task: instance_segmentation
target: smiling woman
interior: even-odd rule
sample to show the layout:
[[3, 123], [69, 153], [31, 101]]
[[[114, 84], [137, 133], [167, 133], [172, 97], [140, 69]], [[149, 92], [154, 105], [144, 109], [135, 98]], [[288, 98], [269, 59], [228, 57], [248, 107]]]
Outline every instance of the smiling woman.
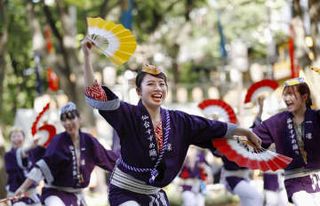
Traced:
[[309, 87], [303, 78], [297, 78], [286, 81], [283, 90], [283, 100], [287, 107], [287, 111], [279, 113], [262, 122], [261, 124], [256, 126], [253, 130], [262, 140], [262, 147], [268, 147], [273, 143], [275, 143], [276, 151], [281, 154], [291, 157], [293, 160], [285, 170], [285, 186], [289, 200], [298, 206], [307, 205], [315, 206], [320, 205], [320, 201], [319, 197], [320, 193], [320, 180], [319, 176], [320, 166], [320, 152], [319, 148], [320, 142], [320, 112], [315, 110], [311, 109], [312, 101]]
[[168, 110], [161, 107], [165, 100], [167, 95], [167, 79], [165, 73], [159, 69], [159, 67], [147, 64], [143, 66], [136, 78], [136, 91], [140, 98], [138, 105], [133, 105], [126, 102], [122, 101], [108, 88], [99, 84], [94, 78], [90, 57], [90, 45], [88, 48], [88, 40], [84, 39], [82, 43], [82, 47], [84, 54], [84, 75], [85, 83], [87, 87], [85, 92], [87, 104], [97, 109], [104, 119], [115, 129], [119, 136], [121, 147], [121, 156], [118, 161], [111, 177], [109, 192], [109, 201], [111, 206], [140, 205], [151, 205], [168, 206], [169, 204], [166, 194], [162, 188], [170, 183], [177, 175], [181, 168], [188, 149], [191, 144], [205, 148], [212, 148], [211, 140], [215, 138], [224, 137], [230, 137], [235, 134], [247, 136], [249, 140], [258, 147], [260, 146], [258, 137], [248, 130], [236, 126], [232, 124], [216, 121], [174, 110]]
[[[152, 108], [156, 109], [160, 107], [166, 98], [167, 94], [167, 79], [165, 74], [158, 68], [152, 65], [147, 64], [143, 66], [142, 70], [143, 71], [138, 74], [136, 78], [136, 82], [137, 92], [142, 101], [146, 103], [146, 107], [148, 111], [153, 110]], [[155, 119], [158, 121], [161, 119]]]

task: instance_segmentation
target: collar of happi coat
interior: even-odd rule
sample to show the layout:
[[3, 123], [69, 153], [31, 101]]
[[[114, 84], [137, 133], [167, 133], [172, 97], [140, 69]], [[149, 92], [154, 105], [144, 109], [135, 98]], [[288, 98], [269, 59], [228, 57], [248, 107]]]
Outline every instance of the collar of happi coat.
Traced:
[[[76, 182], [76, 185], [79, 186], [84, 182], [83, 176], [81, 173], [81, 169], [82, 163], [85, 167], [85, 160], [80, 159], [82, 158], [82, 157], [81, 153], [86, 150], [86, 146], [85, 148], [83, 137], [84, 139], [84, 134], [79, 130], [79, 153], [79, 157], [77, 157], [76, 153], [76, 149], [77, 149], [73, 143], [71, 138], [69, 134], [65, 132], [65, 133], [68, 138], [69, 143], [68, 148], [71, 154], [72, 158], [72, 164], [73, 172], [72, 170], [73, 178]], [[77, 159], [80, 158], [79, 160]]]
[[[299, 148], [297, 136], [294, 126], [293, 115], [292, 113], [288, 112], [288, 114], [286, 120], [286, 125], [287, 145], [290, 145], [290, 156], [293, 157], [300, 166], [306, 165], [305, 164], [301, 152]], [[305, 115], [304, 122], [302, 122], [303, 126], [302, 136], [302, 140], [304, 143], [304, 148], [305, 150], [307, 144], [306, 143], [307, 140], [311, 140], [313, 138], [312, 131], [312, 113], [311, 109], [307, 109], [305, 113]]]
[[139, 117], [142, 123], [143, 133], [146, 139], [149, 143], [148, 152], [149, 156], [152, 160], [156, 162], [153, 169], [151, 171], [151, 177], [149, 181], [149, 182], [153, 182], [158, 175], [159, 174], [158, 167], [166, 151], [171, 151], [172, 149], [171, 143], [169, 143], [169, 137], [171, 128], [170, 127], [170, 120], [169, 111], [165, 109], [161, 108], [160, 109], [161, 119], [162, 123], [163, 143], [163, 147], [161, 147], [158, 153], [156, 146], [156, 139], [154, 129], [153, 127], [151, 118], [147, 110], [142, 103], [141, 99], [138, 104], [138, 106], [141, 112]]
[[169, 149], [168, 148], [168, 141], [170, 126], [170, 120], [168, 112], [166, 109], [160, 108], [161, 121], [162, 125], [163, 143], [162, 149], [161, 147], [159, 151], [157, 151], [157, 145], [155, 133], [151, 118], [147, 110], [140, 99], [138, 106], [140, 111], [139, 115], [140, 115], [141, 124], [143, 129], [143, 134], [148, 142], [149, 144], [148, 149], [149, 149], [148, 153], [151, 160], [155, 161], [160, 155], [162, 151], [164, 152]]

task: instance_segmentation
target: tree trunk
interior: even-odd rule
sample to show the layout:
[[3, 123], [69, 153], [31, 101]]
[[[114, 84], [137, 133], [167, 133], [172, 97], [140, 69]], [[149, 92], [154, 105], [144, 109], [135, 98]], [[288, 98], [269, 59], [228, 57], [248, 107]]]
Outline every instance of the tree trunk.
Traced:
[[172, 88], [172, 102], [175, 103], [176, 103], [178, 99], [177, 98], [177, 86], [179, 82], [180, 78], [179, 77], [180, 73], [179, 72], [179, 67], [178, 60], [177, 60], [180, 49], [180, 45], [176, 43], [175, 43], [172, 48], [173, 49], [169, 51], [169, 55], [171, 56], [173, 63], [172, 62], [172, 67], [173, 81], [171, 86]]
[[63, 45], [65, 52], [64, 54], [63, 52], [66, 68], [70, 73], [69, 80], [68, 96], [74, 101], [75, 101], [82, 115], [86, 121], [85, 124], [89, 126], [95, 126], [95, 120], [93, 115], [92, 110], [85, 102], [83, 91], [84, 90], [83, 86], [83, 75], [80, 62], [78, 57], [79, 53], [79, 49], [76, 47], [77, 43], [76, 36], [77, 33], [76, 24], [77, 17], [76, 12], [76, 7], [72, 6], [67, 8], [63, 3], [63, 1], [57, 1], [58, 8], [60, 12], [60, 19], [62, 24], [63, 34]]
[[67, 7], [62, 0], [56, 1], [57, 5], [57, 10], [59, 14], [60, 20], [62, 27], [61, 31], [56, 27], [54, 18], [49, 8], [43, 2], [43, 8], [49, 24], [54, 35], [57, 39], [62, 57], [61, 59], [57, 58], [56, 67], [54, 68], [57, 72], [60, 78], [60, 83], [61, 87], [70, 100], [75, 102], [77, 105], [82, 117], [86, 120], [84, 124], [88, 126], [94, 126], [95, 124], [94, 117], [91, 109], [86, 104], [84, 99], [83, 90], [83, 76], [80, 62], [78, 58], [79, 50], [76, 46], [77, 45], [76, 38], [77, 31], [76, 30], [76, 13], [75, 7]]
[[6, 7], [5, 2], [5, 0], [0, 0], [0, 46], [0, 114], [3, 114], [2, 110], [3, 106], [3, 97], [4, 91], [3, 93], [4, 85], [4, 79], [5, 73], [7, 66], [5, 58], [7, 53], [6, 47], [7, 49], [8, 35], [8, 30], [7, 32], [8, 26], [8, 18], [5, 7]]
[[318, 25], [320, 20], [320, 16], [319, 12], [320, 8], [320, 1], [318, 0], [309, 0], [309, 12], [311, 23], [311, 36], [313, 40], [313, 45], [310, 49], [314, 54], [316, 60], [318, 57], [319, 52], [318, 52], [317, 48], [318, 42], [317, 44], [318, 34]]
[[[4, 77], [7, 65], [5, 59], [7, 52], [8, 33], [7, 28], [8, 30], [8, 19], [5, 7], [6, 7], [5, 0], [0, 0], [0, 53], [0, 114], [3, 114], [2, 110], [3, 106], [3, 99]], [[4, 164], [0, 164], [0, 197], [1, 199], [5, 197], [6, 197], [6, 193], [5, 186], [7, 180], [5, 171]], [[5, 151], [3, 141], [2, 133], [0, 127], [0, 156], [1, 160], [0, 161], [3, 161], [4, 157], [4, 153]], [[0, 124], [1, 126], [1, 122], [0, 120]]]
[[302, 15], [302, 9], [300, 4], [300, 0], [293, 0], [292, 4], [293, 8], [292, 9], [293, 13], [293, 17], [299, 16], [301, 19]]

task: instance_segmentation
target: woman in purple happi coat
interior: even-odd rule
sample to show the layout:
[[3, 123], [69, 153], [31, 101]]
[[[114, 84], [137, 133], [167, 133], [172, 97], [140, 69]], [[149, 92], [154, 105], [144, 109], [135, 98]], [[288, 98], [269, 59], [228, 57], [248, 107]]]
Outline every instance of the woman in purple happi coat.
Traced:
[[311, 109], [312, 101], [309, 87], [305, 81], [301, 78], [298, 78], [286, 81], [283, 91], [283, 99], [287, 107], [287, 111], [282, 112], [275, 115], [264, 121], [259, 125], [258, 125], [252, 129], [263, 141], [263, 147], [268, 147], [273, 143], [275, 143], [276, 152], [294, 158], [285, 170], [285, 186], [289, 200], [298, 206], [306, 205], [311, 206], [320, 205], [320, 186], [319, 176], [320, 166], [320, 151], [319, 147], [320, 143], [320, 115], [319, 111]]
[[[9, 135], [12, 147], [10, 151], [6, 152], [4, 157], [5, 167], [8, 177], [6, 188], [8, 193], [9, 197], [13, 195], [20, 186], [22, 185], [26, 178], [26, 175], [29, 171], [32, 165], [36, 161], [35, 156], [38, 152], [43, 154], [44, 148], [38, 147], [36, 145], [36, 139], [33, 144], [25, 148], [23, 145], [25, 141], [25, 135], [24, 131], [18, 128], [13, 128]], [[36, 205], [40, 205], [40, 198], [35, 189], [36, 185], [34, 184], [29, 186], [29, 197], [24, 197], [17, 200], [12, 200], [11, 202], [13, 206]]]
[[140, 98], [138, 105], [133, 105], [120, 100], [109, 88], [103, 87], [95, 81], [91, 64], [90, 55], [89, 40], [84, 38], [82, 45], [85, 61], [84, 70], [84, 74], [86, 90], [86, 101], [93, 107], [97, 109], [102, 116], [117, 132], [120, 138], [121, 150], [121, 157], [118, 161], [111, 177], [109, 192], [109, 201], [111, 206], [140, 205], [169, 205], [167, 197], [165, 193], [161, 188], [169, 184], [177, 175], [181, 168], [187, 152], [189, 145], [193, 144], [205, 148], [210, 148], [212, 139], [226, 136], [229, 137], [235, 134], [247, 136], [255, 145], [259, 146], [259, 138], [247, 129], [239, 128], [234, 125], [216, 121], [209, 120], [198, 116], [190, 115], [183, 112], [165, 109], [161, 107], [167, 95], [167, 86], [166, 75], [157, 67], [150, 65], [145, 65], [136, 78], [137, 93]]
[[47, 206], [81, 206], [86, 205], [82, 193], [82, 189], [88, 186], [90, 180], [90, 176], [95, 166], [98, 166], [108, 171], [112, 170], [118, 157], [116, 154], [111, 151], [107, 150], [100, 144], [96, 138], [80, 130], [80, 116], [75, 104], [70, 102], [61, 109], [60, 119], [65, 130], [65, 131], [55, 136], [49, 144], [43, 157], [36, 164], [30, 172], [27, 179], [21, 187], [16, 192], [17, 196], [27, 190], [29, 185], [35, 182], [39, 182], [44, 179], [45, 181], [45, 185], [42, 191], [41, 198], [42, 202]]
[[[284, 180], [283, 173], [284, 175], [284, 170], [280, 169], [282, 170], [274, 171], [267, 171], [263, 172], [263, 178], [264, 200], [264, 206], [279, 206], [288, 205], [288, 199], [284, 184]], [[256, 126], [261, 124], [264, 104], [265, 96], [262, 95], [257, 98], [258, 112], [253, 124], [252, 127], [253, 128]], [[275, 150], [274, 145], [275, 144], [271, 144], [271, 145], [268, 149], [273, 151]]]

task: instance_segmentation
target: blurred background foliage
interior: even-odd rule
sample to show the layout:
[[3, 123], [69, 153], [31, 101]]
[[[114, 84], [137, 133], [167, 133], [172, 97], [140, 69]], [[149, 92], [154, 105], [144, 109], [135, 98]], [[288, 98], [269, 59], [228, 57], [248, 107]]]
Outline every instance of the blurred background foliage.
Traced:
[[[277, 11], [281, 13], [284, 6], [289, 5], [291, 16], [302, 16], [303, 9], [299, 0], [290, 1], [282, 0], [275, 1], [265, 0], [250, 1], [246, 0], [168, 0], [164, 1], [144, 0], [97, 0], [93, 1], [83, 0], [35, 0], [31, 1], [11, 0], [0, 0], [0, 113], [0, 124], [2, 128], [12, 124], [16, 108], [32, 108], [34, 100], [39, 95], [52, 92], [48, 90], [46, 76], [49, 65], [57, 73], [60, 79], [60, 89], [72, 100], [77, 102], [90, 120], [90, 112], [84, 104], [82, 92], [81, 69], [81, 62], [80, 41], [86, 33], [86, 16], [99, 16], [117, 22], [121, 22], [122, 15], [131, 3], [130, 17], [132, 22], [130, 26], [138, 41], [139, 47], [137, 52], [129, 63], [119, 68], [118, 72], [121, 73], [127, 69], [136, 70], [140, 64], [146, 61], [153, 61], [168, 69], [173, 88], [179, 83], [190, 83], [205, 82], [209, 80], [208, 72], [212, 70], [221, 71], [220, 67], [224, 66], [228, 60], [221, 55], [221, 37], [219, 33], [218, 22], [223, 26], [224, 39], [227, 53], [230, 49], [230, 43], [239, 38], [248, 47], [250, 62], [268, 63], [268, 43], [263, 37], [266, 28], [270, 26], [271, 12]], [[310, 0], [309, 5], [311, 28], [316, 25], [317, 29], [311, 29], [311, 35], [315, 38], [318, 34], [319, 12], [314, 13], [312, 8], [319, 8], [319, 2]], [[279, 29], [273, 29], [272, 35], [276, 43], [285, 41], [289, 34]], [[51, 32], [50, 40], [53, 46], [53, 52], [47, 53], [45, 33], [48, 28]], [[101, 54], [97, 62], [97, 71], [110, 62]], [[314, 43], [315, 58], [306, 60], [307, 64], [316, 60], [318, 47]], [[182, 59], [182, 52], [189, 57]], [[159, 61], [155, 60], [156, 55], [161, 57]]]

